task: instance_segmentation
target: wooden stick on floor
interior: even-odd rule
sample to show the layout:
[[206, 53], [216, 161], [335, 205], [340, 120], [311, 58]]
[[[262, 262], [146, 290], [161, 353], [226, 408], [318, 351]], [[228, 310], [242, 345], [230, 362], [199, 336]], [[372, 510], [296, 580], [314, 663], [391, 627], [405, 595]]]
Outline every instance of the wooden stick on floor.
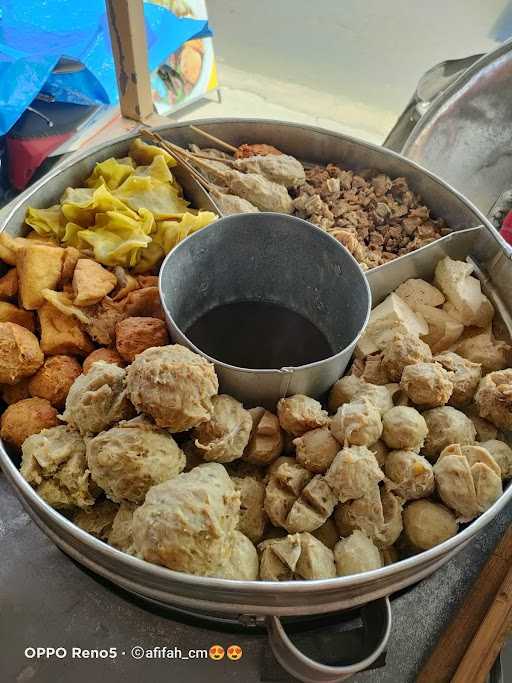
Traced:
[[512, 626], [512, 566], [499, 589], [492, 605], [461, 661], [451, 683], [484, 683], [503, 644]]
[[450, 683], [466, 651], [492, 604], [500, 586], [505, 578], [512, 562], [512, 526], [507, 531], [487, 561], [457, 613], [442, 635], [418, 676], [416, 683]]

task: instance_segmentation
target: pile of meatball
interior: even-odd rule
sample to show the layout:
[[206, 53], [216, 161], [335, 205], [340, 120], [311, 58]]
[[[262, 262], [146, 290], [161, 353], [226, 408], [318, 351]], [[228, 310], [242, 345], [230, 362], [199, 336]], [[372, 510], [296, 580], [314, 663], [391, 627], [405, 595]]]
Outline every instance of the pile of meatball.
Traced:
[[[143, 350], [126, 369], [100, 360], [72, 382], [59, 423], [23, 440], [21, 473], [46, 502], [70, 516], [78, 526], [120, 550], [169, 569], [196, 575], [242, 580], [325, 579], [373, 570], [433, 547], [455, 535], [461, 524], [469, 522], [489, 508], [503, 492], [503, 481], [512, 477], [512, 450], [507, 443], [507, 431], [512, 428], [512, 370], [506, 366], [511, 349], [491, 327], [494, 311], [465, 268], [462, 285], [473, 293], [470, 303], [451, 284], [460, 267], [441, 262], [435, 286], [418, 279], [405, 282], [372, 316], [349, 373], [332, 386], [326, 406], [303, 394], [280, 399], [274, 413], [262, 407], [247, 409], [233, 397], [219, 393], [214, 365], [181, 345], [167, 345]], [[441, 338], [418, 311], [420, 306], [456, 311], [461, 302], [481, 309], [480, 315], [463, 322], [456, 342], [448, 334]], [[466, 342], [488, 334], [485, 364], [476, 360], [480, 345]]]

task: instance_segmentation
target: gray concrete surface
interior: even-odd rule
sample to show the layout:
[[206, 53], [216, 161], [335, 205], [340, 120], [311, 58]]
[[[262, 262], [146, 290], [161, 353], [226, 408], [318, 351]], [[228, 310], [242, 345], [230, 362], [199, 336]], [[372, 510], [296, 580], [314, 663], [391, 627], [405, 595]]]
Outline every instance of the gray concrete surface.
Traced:
[[[264, 637], [251, 635], [233, 635], [185, 625], [147, 610], [107, 584], [99, 582], [68, 559], [47, 539], [26, 514], [5, 480], [0, 473], [0, 680], [6, 683], [69, 683], [124, 683], [184, 681], [188, 683], [227, 681], [254, 683], [261, 680], [284, 681], [290, 680], [269, 655], [269, 649]], [[512, 509], [507, 509], [476, 540], [445, 567], [416, 587], [393, 600], [393, 627], [385, 667], [354, 676], [354, 683], [409, 683], [452, 615], [492, 549], [512, 518]], [[239, 644], [245, 653], [238, 662], [203, 660], [133, 660], [129, 654], [132, 647], [176, 646], [187, 652], [189, 648], [208, 648], [214, 644]], [[71, 647], [116, 648], [119, 656], [113, 660], [57, 659], [29, 659], [24, 654], [26, 647]]]

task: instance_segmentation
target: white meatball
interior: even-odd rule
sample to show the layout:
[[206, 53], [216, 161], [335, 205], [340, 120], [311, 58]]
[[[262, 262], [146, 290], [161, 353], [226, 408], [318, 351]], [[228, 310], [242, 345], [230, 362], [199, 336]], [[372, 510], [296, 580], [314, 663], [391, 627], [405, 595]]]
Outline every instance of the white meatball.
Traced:
[[395, 406], [386, 413], [383, 418], [383, 439], [387, 446], [392, 449], [402, 450], [402, 449], [419, 451], [423, 444], [428, 432], [427, 425], [424, 418], [416, 409], [406, 406]]
[[373, 570], [383, 567], [381, 556], [378, 549], [368, 537], [360, 531], [355, 530], [349, 537], [341, 539], [334, 547], [334, 556], [336, 564], [337, 576], [346, 576]]

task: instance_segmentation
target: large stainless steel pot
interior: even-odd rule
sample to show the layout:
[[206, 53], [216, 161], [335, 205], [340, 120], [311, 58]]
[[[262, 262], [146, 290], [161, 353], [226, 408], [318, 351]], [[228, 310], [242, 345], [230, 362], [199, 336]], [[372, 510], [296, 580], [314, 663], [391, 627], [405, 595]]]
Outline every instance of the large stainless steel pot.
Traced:
[[474, 62], [432, 102], [403, 144], [400, 151], [409, 158], [439, 175], [471, 200], [486, 214], [490, 212], [503, 193], [512, 190], [512, 167], [510, 147], [511, 127], [510, 109], [512, 102], [512, 40], [508, 40]]
[[[19, 474], [17, 460], [0, 444], [0, 465], [32, 518], [59, 547], [82, 564], [126, 589], [166, 604], [227, 614], [266, 616], [275, 653], [283, 664], [303, 680], [338, 680], [370, 663], [384, 647], [389, 630], [389, 604], [381, 602], [383, 618], [381, 633], [372, 655], [360, 664], [334, 669], [316, 664], [297, 651], [287, 638], [279, 621], [279, 616], [316, 614], [359, 606], [386, 596], [427, 576], [446, 562], [485, 527], [511, 499], [512, 487], [484, 514], [453, 538], [427, 552], [384, 568], [358, 575], [327, 580], [284, 582], [242, 582], [184, 575], [133, 558], [93, 538], [46, 504]], [[371, 271], [367, 276], [376, 302], [406, 278], [413, 276], [430, 277], [438, 257], [445, 253], [461, 257], [470, 254], [484, 273], [500, 310], [512, 312], [512, 262], [505, 243], [473, 205], [436, 176], [397, 154], [362, 141], [314, 128], [269, 121], [215, 120], [195, 123], [233, 144], [244, 142], [266, 142], [302, 159], [315, 162], [335, 161], [352, 168], [373, 167], [393, 176], [405, 175], [414, 190], [421, 193], [427, 205], [457, 230], [481, 226], [447, 238]], [[125, 156], [132, 134], [68, 160], [19, 197], [1, 227], [13, 234], [22, 234], [26, 206], [46, 207], [55, 202], [69, 184], [78, 184], [91, 171], [95, 162], [113, 155]], [[160, 133], [180, 144], [203, 141], [190, 131], [187, 123], [163, 127]], [[191, 184], [187, 189], [197, 203], [208, 207], [208, 198]]]

